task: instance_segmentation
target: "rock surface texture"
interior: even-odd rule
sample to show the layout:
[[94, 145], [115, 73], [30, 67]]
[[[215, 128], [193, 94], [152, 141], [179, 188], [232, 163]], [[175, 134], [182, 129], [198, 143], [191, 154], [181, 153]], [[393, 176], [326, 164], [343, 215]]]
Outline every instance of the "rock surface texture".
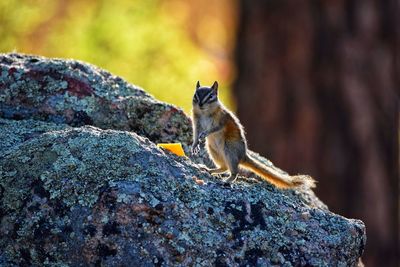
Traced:
[[[223, 184], [221, 180], [201, 171], [195, 162], [206, 161], [205, 157], [194, 159], [174, 156], [157, 148], [153, 142], [181, 141], [188, 148], [191, 136], [190, 120], [182, 111], [170, 105], [157, 101], [140, 89], [96, 67], [77, 61], [48, 59], [17, 54], [2, 54], [0, 58], [0, 221], [0, 266], [354, 266], [358, 264], [366, 241], [365, 226], [361, 221], [345, 218], [331, 212], [309, 189], [293, 190], [279, 190], [266, 183], [244, 177], [230, 187]], [[260, 157], [267, 164], [272, 164]]]
[[133, 131], [148, 138], [154, 142], [168, 142], [175, 141], [190, 142], [190, 120], [184, 116], [182, 111], [171, 105], [156, 100], [141, 89], [128, 83], [124, 80], [94, 66], [82, 62], [70, 60], [45, 59], [38, 57], [15, 54], [3, 54], [0, 58], [0, 117], [16, 120], [29, 118], [74, 126], [92, 125], [104, 129], [111, 129]]

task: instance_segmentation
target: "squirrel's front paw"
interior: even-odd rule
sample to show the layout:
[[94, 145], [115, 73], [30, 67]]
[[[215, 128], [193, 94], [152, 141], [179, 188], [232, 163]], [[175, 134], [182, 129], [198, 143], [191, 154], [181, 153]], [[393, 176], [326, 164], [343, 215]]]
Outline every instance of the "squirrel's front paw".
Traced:
[[200, 149], [200, 147], [198, 143], [194, 144], [193, 143], [191, 150], [192, 154], [195, 155], [199, 153]]

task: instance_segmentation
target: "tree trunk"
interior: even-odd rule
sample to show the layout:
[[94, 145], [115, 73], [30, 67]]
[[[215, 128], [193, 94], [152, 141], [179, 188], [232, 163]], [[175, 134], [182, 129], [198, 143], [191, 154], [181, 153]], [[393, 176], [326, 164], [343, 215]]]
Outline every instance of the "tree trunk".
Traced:
[[333, 211], [348, 217], [358, 218], [364, 221], [367, 227], [367, 248], [363, 257], [367, 266], [397, 266], [398, 240], [398, 125], [399, 121], [398, 92], [400, 85], [400, 51], [399, 47], [400, 13], [399, 2], [394, 0], [381, 1], [365, 0], [298, 1], [282, 0], [249, 1], [241, 0], [236, 58], [238, 74], [234, 87], [238, 115], [246, 130], [250, 148], [269, 158], [279, 167], [291, 173], [309, 173], [318, 181], [317, 194]]

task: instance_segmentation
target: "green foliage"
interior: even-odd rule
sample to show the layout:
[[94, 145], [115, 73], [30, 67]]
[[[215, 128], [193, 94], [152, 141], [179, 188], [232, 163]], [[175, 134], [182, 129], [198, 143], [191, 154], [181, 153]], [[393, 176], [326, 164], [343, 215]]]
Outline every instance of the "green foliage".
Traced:
[[0, 35], [3, 39], [0, 43], [0, 52], [9, 52], [14, 50], [18, 52], [38, 54], [51, 57], [74, 58], [92, 63], [108, 70], [117, 75], [121, 76], [130, 82], [144, 88], [159, 99], [182, 107], [188, 113], [190, 109], [192, 95], [197, 79], [206, 84], [210, 84], [215, 80], [219, 80], [221, 85], [222, 98], [229, 107], [227, 88], [229, 81], [220, 74], [214, 57], [193, 41], [182, 17], [185, 10], [166, 8], [168, 2], [160, 0], [84, 1], [73, 0], [69, 1], [35, 0], [16, 0], [14, 1], [0, 1]]

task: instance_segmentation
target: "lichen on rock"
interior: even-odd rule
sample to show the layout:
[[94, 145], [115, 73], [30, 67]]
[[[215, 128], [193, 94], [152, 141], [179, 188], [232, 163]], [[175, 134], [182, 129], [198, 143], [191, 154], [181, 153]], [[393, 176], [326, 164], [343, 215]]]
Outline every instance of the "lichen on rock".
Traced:
[[[188, 118], [177, 108], [157, 101], [141, 90], [93, 66], [73, 61], [55, 60], [15, 54], [1, 56], [2, 71], [0, 82], [0, 140], [0, 190], [0, 266], [253, 266], [355, 266], [362, 255], [366, 240], [364, 224], [360, 220], [348, 219], [333, 213], [309, 189], [293, 190], [280, 190], [267, 183], [242, 177], [231, 186], [226, 186], [221, 180], [199, 169], [194, 159], [177, 156], [157, 148], [153, 141], [166, 140], [185, 140], [184, 145], [189, 145], [191, 132]], [[83, 111], [90, 115], [90, 123], [71, 123], [67, 118], [68, 111], [61, 108], [56, 114], [65, 118], [55, 121], [47, 107], [35, 100], [37, 95], [46, 103], [52, 98], [52, 107], [64, 102], [67, 87], [77, 96], [69, 102], [72, 112]], [[34, 79], [38, 84], [35, 92], [19, 84], [12, 91], [9, 86], [19, 81], [30, 80], [34, 84], [29, 75], [36, 63], [42, 71]], [[96, 106], [103, 101], [107, 107], [102, 114]], [[94, 112], [89, 110], [79, 99], [86, 99]], [[37, 78], [48, 76], [46, 71], [50, 71], [52, 79]], [[30, 112], [22, 113], [19, 105]], [[74, 82], [71, 86], [71, 78], [85, 83]], [[267, 164], [272, 163], [254, 154]], [[119, 115], [126, 119], [118, 123]], [[105, 83], [104, 88], [95, 83]], [[44, 85], [44, 80], [52, 86]]]
[[104, 129], [113, 129], [139, 132], [154, 142], [162, 142], [179, 141], [186, 144], [190, 142], [190, 120], [184, 115], [183, 111], [175, 107], [156, 100], [139, 87], [131, 85], [122, 79], [92, 65], [75, 60], [51, 59], [35, 56], [30, 56], [18, 54], [0, 54], [0, 117], [11, 119], [33, 119], [76, 126], [91, 125]]

